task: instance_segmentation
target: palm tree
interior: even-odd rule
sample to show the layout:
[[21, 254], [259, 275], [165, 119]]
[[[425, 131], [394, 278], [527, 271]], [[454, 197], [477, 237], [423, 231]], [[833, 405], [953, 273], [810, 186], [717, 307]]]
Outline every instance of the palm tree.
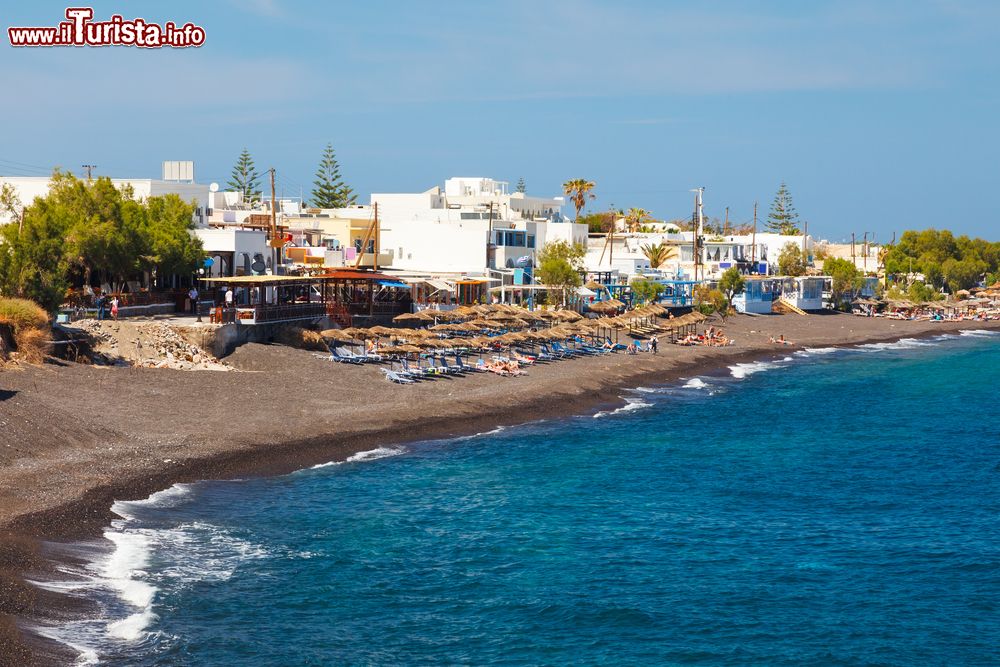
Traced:
[[569, 196], [575, 207], [577, 221], [588, 199], [596, 199], [595, 195], [591, 192], [595, 186], [594, 182], [583, 179], [574, 179], [566, 182], [563, 185], [565, 195]]
[[651, 220], [651, 213], [641, 208], [630, 208], [626, 217], [627, 229], [632, 232], [639, 231], [645, 222]]
[[643, 253], [649, 261], [651, 269], [657, 269], [671, 259], [677, 256], [677, 248], [661, 242], [654, 245], [642, 245], [641, 249]]

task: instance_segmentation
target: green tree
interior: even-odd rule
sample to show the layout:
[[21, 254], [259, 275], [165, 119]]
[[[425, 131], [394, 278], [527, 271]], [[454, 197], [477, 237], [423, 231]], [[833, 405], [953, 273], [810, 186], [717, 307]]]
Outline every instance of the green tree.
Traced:
[[864, 277], [862, 272], [856, 268], [855, 264], [849, 260], [837, 258], [827, 258], [823, 265], [823, 273], [831, 277], [831, 297], [836, 307], [853, 300], [864, 285]]
[[[885, 272], [892, 277], [914, 273], [922, 273], [930, 283], [938, 287], [944, 286], [948, 280], [943, 269], [947, 260], [979, 262], [980, 274], [997, 272], [1000, 268], [1000, 242], [990, 242], [982, 239], [963, 236], [956, 237], [949, 231], [930, 228], [922, 231], [906, 230], [886, 254], [883, 262]], [[970, 273], [972, 266], [957, 269], [959, 273]], [[966, 284], [960, 275], [954, 274], [959, 279], [955, 284]]]
[[21, 217], [23, 209], [23, 205], [19, 197], [15, 188], [9, 183], [4, 183], [0, 189], [0, 214], [5, 214], [10, 216], [10, 221], [21, 224]]
[[801, 233], [799, 226], [799, 218], [793, 203], [792, 197], [786, 183], [782, 182], [773, 200], [766, 224], [766, 228], [772, 232], [785, 235], [797, 235]]
[[516, 185], [516, 192], [524, 194], [526, 191], [526, 186], [524, 178], [520, 177]]
[[342, 208], [356, 204], [357, 197], [351, 188], [344, 183], [340, 173], [340, 169], [332, 144], [328, 144], [325, 148], [315, 176], [314, 187], [311, 193], [311, 202], [314, 207], [321, 208]]
[[190, 230], [194, 228], [193, 216], [195, 205], [181, 200], [176, 194], [169, 194], [161, 197], [151, 197], [145, 202], [146, 212], [142, 232], [145, 238], [146, 253], [143, 258], [143, 269], [151, 271], [158, 276], [187, 275], [196, 270], [204, 258], [204, 252], [201, 240], [191, 235]]
[[789, 242], [784, 245], [778, 257], [778, 267], [780, 275], [791, 276], [800, 276], [805, 274], [806, 270], [806, 263], [801, 248], [795, 242]]
[[588, 199], [593, 201], [596, 197], [592, 192], [596, 184], [585, 179], [575, 179], [567, 181], [563, 184], [564, 194], [568, 196], [574, 205], [576, 212], [576, 219], [580, 219], [580, 213], [585, 206]]
[[907, 295], [908, 299], [914, 302], [919, 303], [934, 301], [942, 299], [942, 295], [930, 285], [917, 281], [910, 285], [907, 291]]
[[253, 160], [248, 150], [244, 148], [232, 170], [230, 181], [226, 184], [231, 190], [242, 193], [245, 201], [250, 202], [260, 201], [261, 196], [260, 175], [256, 170]]
[[535, 274], [538, 279], [551, 290], [560, 292], [562, 303], [566, 305], [570, 290], [577, 288], [582, 284], [581, 270], [583, 265], [583, 259], [586, 253], [586, 247], [581, 244], [572, 244], [566, 241], [555, 241], [545, 244], [538, 254]]
[[964, 259], [949, 258], [941, 265], [941, 272], [948, 288], [953, 293], [963, 289], [968, 289], [977, 285], [982, 277], [987, 273], [987, 264], [982, 261], [969, 257]]
[[652, 219], [650, 212], [642, 208], [630, 208], [626, 216], [626, 229], [631, 232], [636, 232], [640, 230], [644, 224]]
[[744, 289], [746, 283], [745, 279], [737, 267], [731, 267], [724, 272], [721, 277], [718, 284], [718, 288], [726, 297], [728, 302], [731, 303], [734, 295], [741, 293]]
[[632, 280], [630, 284], [630, 288], [633, 296], [636, 301], [641, 304], [655, 301], [663, 290], [663, 286], [658, 282], [639, 277]]
[[51, 311], [63, 302], [67, 288], [75, 280], [88, 284], [95, 273], [105, 282], [119, 283], [158, 267], [165, 273], [189, 274], [201, 260], [201, 245], [187, 233], [192, 225], [193, 204], [186, 204], [174, 195], [148, 198], [144, 203], [134, 200], [130, 188], [117, 189], [106, 176], [87, 183], [57, 170], [53, 175], [48, 194], [24, 208], [22, 225], [7, 225], [0, 229], [0, 293], [33, 299]]
[[649, 245], [651, 244], [642, 245], [641, 249], [643, 253], [649, 261], [651, 269], [657, 269], [673, 258], [677, 256], [678, 252], [677, 247], [661, 243]]

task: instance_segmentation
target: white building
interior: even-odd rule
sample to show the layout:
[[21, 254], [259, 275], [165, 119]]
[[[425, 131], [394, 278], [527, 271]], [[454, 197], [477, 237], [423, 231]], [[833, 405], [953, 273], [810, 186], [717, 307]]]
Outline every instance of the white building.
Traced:
[[[643, 248], [663, 243], [673, 249], [673, 255], [658, 269], [667, 279], [688, 280], [693, 279], [694, 265], [694, 233], [673, 231], [656, 233], [618, 232], [610, 243], [606, 234], [589, 236], [586, 261], [587, 271], [596, 272], [616, 271], [630, 278], [653, 270]], [[777, 259], [785, 245], [791, 243], [800, 249], [803, 245], [803, 236], [788, 236], [770, 233], [759, 233], [755, 235], [704, 235], [700, 244], [698, 278], [718, 279], [724, 271], [736, 265], [746, 273], [772, 275], [777, 272]], [[812, 237], [805, 237], [807, 252], [813, 248]]]
[[413, 272], [437, 272], [484, 275], [490, 269], [503, 271], [533, 266], [538, 250], [548, 242], [562, 240], [572, 243], [586, 243], [586, 225], [566, 222], [561, 211], [563, 197], [543, 198], [508, 192], [507, 183], [487, 178], [449, 178], [443, 188], [435, 187], [420, 193], [376, 193], [371, 195], [372, 206], [377, 205], [380, 224], [379, 245], [383, 253], [389, 255], [389, 265], [394, 269]]
[[[194, 203], [196, 207], [194, 215], [196, 224], [205, 224], [210, 206], [210, 189], [208, 185], [195, 183], [188, 180], [175, 180], [140, 178], [111, 178], [112, 183], [118, 188], [131, 187], [135, 199], [142, 201], [150, 197], [175, 194], [185, 201]], [[49, 193], [51, 178], [47, 176], [0, 176], [0, 188], [6, 183], [13, 188], [22, 206], [29, 206], [36, 197], [43, 197]], [[11, 215], [6, 212], [0, 212], [0, 225], [11, 221]], [[165, 171], [168, 164], [176, 163], [164, 163]]]

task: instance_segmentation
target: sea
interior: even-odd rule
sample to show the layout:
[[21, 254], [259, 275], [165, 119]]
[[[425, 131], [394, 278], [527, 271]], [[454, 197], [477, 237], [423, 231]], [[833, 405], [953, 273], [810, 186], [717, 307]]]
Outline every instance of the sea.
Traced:
[[983, 665], [1000, 663], [1000, 334], [968, 331], [957, 334], [840, 349], [808, 349], [662, 385], [637, 387], [608, 409], [454, 439], [386, 446], [280, 477], [176, 485], [141, 501], [115, 503], [116, 520], [100, 541], [52, 546], [74, 556], [63, 577], [36, 584], [95, 602], [93, 617], [38, 630], [78, 649], [80, 664], [232, 666], [492, 664], [515, 665]]

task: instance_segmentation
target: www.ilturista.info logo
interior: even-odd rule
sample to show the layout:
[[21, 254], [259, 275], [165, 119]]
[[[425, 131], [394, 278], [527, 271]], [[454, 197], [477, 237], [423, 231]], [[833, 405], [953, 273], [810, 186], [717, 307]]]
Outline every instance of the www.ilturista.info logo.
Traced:
[[205, 41], [205, 29], [190, 22], [178, 27], [174, 22], [167, 22], [163, 25], [148, 22], [140, 18], [126, 20], [120, 15], [112, 15], [109, 21], [93, 22], [93, 9], [88, 7], [72, 7], [65, 10], [66, 20], [53, 27], [9, 27], [7, 31], [10, 43], [13, 47], [96, 46], [132, 46], [146, 48], [173, 48], [200, 47]]

